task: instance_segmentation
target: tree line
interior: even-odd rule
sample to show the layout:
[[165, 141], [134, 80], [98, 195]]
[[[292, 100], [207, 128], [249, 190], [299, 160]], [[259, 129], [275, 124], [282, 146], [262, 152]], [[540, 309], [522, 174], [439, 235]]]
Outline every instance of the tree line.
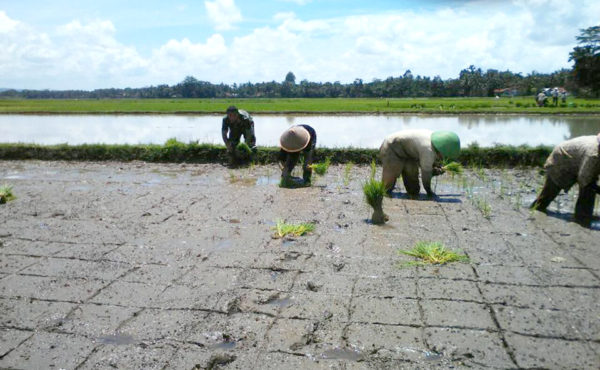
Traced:
[[311, 82], [305, 79], [297, 83], [295, 75], [290, 71], [281, 82], [273, 81], [269, 82], [233, 84], [215, 84], [189, 76], [174, 86], [162, 85], [138, 88], [82, 90], [7, 90], [0, 92], [0, 98], [60, 99], [153, 98], [356, 98], [447, 97], [488, 97], [500, 95], [534, 95], [543, 88], [562, 87], [575, 95], [599, 97], [600, 93], [600, 25], [581, 30], [577, 38], [578, 44], [569, 55], [574, 64], [573, 69], [563, 69], [548, 74], [533, 72], [525, 76], [520, 73], [490, 69], [485, 71], [472, 65], [460, 71], [458, 78], [451, 78], [444, 80], [438, 76], [432, 78], [413, 74], [409, 69], [400, 76], [366, 82], [358, 78], [351, 83], [329, 82]]
[[[98, 89], [90, 91], [80, 90], [7, 90], [0, 92], [1, 98], [52, 99], [165, 98], [358, 98], [381, 97], [471, 97], [493, 96], [500, 94], [523, 95], [532, 95], [544, 87], [561, 86], [572, 92], [574, 87], [570, 80], [571, 71], [564, 69], [550, 74], [532, 73], [526, 76], [508, 71], [501, 71], [490, 69], [484, 72], [479, 68], [471, 66], [462, 70], [458, 78], [444, 80], [437, 76], [433, 78], [413, 75], [409, 69], [401, 76], [365, 82], [361, 79], [355, 79], [352, 83], [328, 82], [311, 82], [305, 79], [297, 83], [293, 73], [289, 72], [282, 82], [273, 81], [268, 82], [233, 84], [214, 84], [188, 76], [181, 82], [172, 86], [162, 85], [137, 88], [118, 88]], [[507, 89], [501, 92], [497, 89]]]

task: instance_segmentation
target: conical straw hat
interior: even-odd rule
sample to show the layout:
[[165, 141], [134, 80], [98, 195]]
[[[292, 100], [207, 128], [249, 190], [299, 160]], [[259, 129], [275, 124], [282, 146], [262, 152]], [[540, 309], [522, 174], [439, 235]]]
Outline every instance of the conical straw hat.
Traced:
[[302, 150], [309, 144], [310, 140], [310, 134], [304, 127], [300, 126], [292, 126], [283, 133], [280, 138], [280, 147], [284, 150], [288, 152], [298, 152]]

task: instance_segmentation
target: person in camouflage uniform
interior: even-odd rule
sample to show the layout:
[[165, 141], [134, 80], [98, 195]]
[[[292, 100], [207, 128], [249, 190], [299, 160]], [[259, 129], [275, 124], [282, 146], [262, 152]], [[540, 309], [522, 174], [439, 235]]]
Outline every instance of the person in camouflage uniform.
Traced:
[[226, 115], [222, 121], [222, 138], [227, 148], [227, 152], [230, 157], [231, 164], [235, 163], [240, 159], [236, 149], [243, 134], [244, 140], [254, 154], [256, 151], [256, 139], [254, 131], [254, 123], [252, 118], [249, 113], [234, 106], [227, 107]]

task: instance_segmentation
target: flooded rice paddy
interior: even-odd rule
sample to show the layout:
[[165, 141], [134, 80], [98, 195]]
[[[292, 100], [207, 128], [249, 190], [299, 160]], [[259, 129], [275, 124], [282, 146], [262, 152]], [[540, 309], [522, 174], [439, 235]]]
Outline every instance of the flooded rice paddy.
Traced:
[[[600, 131], [600, 120], [591, 116], [578, 116], [463, 115], [446, 116], [430, 115], [254, 115], [255, 129], [259, 146], [276, 146], [281, 132], [291, 124], [310, 124], [316, 129], [318, 136], [318, 145], [331, 148], [342, 147], [378, 148], [384, 137], [393, 132], [405, 129], [418, 128], [455, 131], [460, 137], [463, 145], [474, 143], [487, 147], [495, 144], [516, 145], [555, 145], [572, 137], [595, 134]], [[0, 115], [0, 142], [16, 143], [59, 144], [65, 143], [73, 145], [88, 143], [123, 144], [163, 144], [168, 138], [175, 138], [185, 143], [195, 141], [202, 143], [221, 144], [221, 115], [144, 115]]]

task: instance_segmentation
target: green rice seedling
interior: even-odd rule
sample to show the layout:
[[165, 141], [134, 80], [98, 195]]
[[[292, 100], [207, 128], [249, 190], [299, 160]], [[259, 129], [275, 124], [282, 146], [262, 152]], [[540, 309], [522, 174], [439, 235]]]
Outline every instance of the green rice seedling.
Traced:
[[12, 191], [12, 186], [10, 186], [6, 184], [0, 186], [0, 204], [3, 204], [9, 201], [16, 199]]
[[284, 188], [294, 189], [295, 188], [310, 187], [312, 182], [308, 181], [296, 181], [293, 177], [289, 176], [280, 178], [279, 187]]
[[465, 190], [469, 188], [469, 182], [467, 177], [462, 177], [461, 184], [462, 191], [463, 190]]
[[246, 143], [242, 142], [239, 142], [236, 147], [236, 151], [241, 154], [246, 156], [250, 156], [252, 152], [250, 148]]
[[351, 161], [347, 163], [346, 164], [344, 168], [344, 186], [348, 186], [350, 182], [350, 174], [353, 167], [353, 162]]
[[331, 163], [331, 158], [327, 157], [324, 162], [316, 163], [310, 165], [310, 167], [314, 170], [317, 175], [323, 176], [327, 171]]
[[409, 262], [408, 265], [442, 264], [453, 262], [468, 262], [469, 258], [465, 255], [446, 248], [441, 242], [434, 242], [418, 241], [411, 250], [399, 250], [398, 253], [418, 258], [422, 260], [422, 261]]
[[500, 195], [499, 193], [500, 198], [504, 199], [504, 198], [509, 192], [509, 191], [506, 186], [504, 181], [501, 181], [500, 184]]
[[475, 201], [478, 208], [486, 219], [490, 219], [492, 210], [491, 206], [487, 201], [486, 199], [482, 198], [476, 198]]
[[521, 193], [517, 192], [517, 193], [515, 197], [515, 202], [514, 209], [518, 211], [520, 210], [522, 201]]
[[363, 193], [364, 193], [366, 202], [373, 208], [373, 213], [371, 219], [374, 224], [382, 224], [386, 222], [388, 218], [383, 211], [383, 199], [386, 193], [385, 185], [382, 181], [378, 181], [371, 177], [363, 186]]
[[460, 163], [456, 162], [450, 162], [445, 165], [441, 168], [446, 172], [447, 172], [452, 175], [453, 178], [456, 174], [457, 175], [459, 176], [463, 174], [464, 170], [463, 166]]
[[372, 160], [370, 165], [371, 169], [370, 176], [371, 179], [375, 178], [376, 172], [376, 164], [375, 160]]
[[301, 236], [314, 231], [315, 227], [313, 223], [309, 223], [289, 224], [280, 219], [276, 221], [276, 226], [270, 228], [275, 231], [274, 238], [282, 238], [288, 236]]
[[245, 185], [249, 185], [255, 183], [256, 179], [250, 176], [240, 175], [236, 175], [234, 172], [230, 171], [229, 174], [229, 182], [232, 184], [236, 183], [240, 183]]

